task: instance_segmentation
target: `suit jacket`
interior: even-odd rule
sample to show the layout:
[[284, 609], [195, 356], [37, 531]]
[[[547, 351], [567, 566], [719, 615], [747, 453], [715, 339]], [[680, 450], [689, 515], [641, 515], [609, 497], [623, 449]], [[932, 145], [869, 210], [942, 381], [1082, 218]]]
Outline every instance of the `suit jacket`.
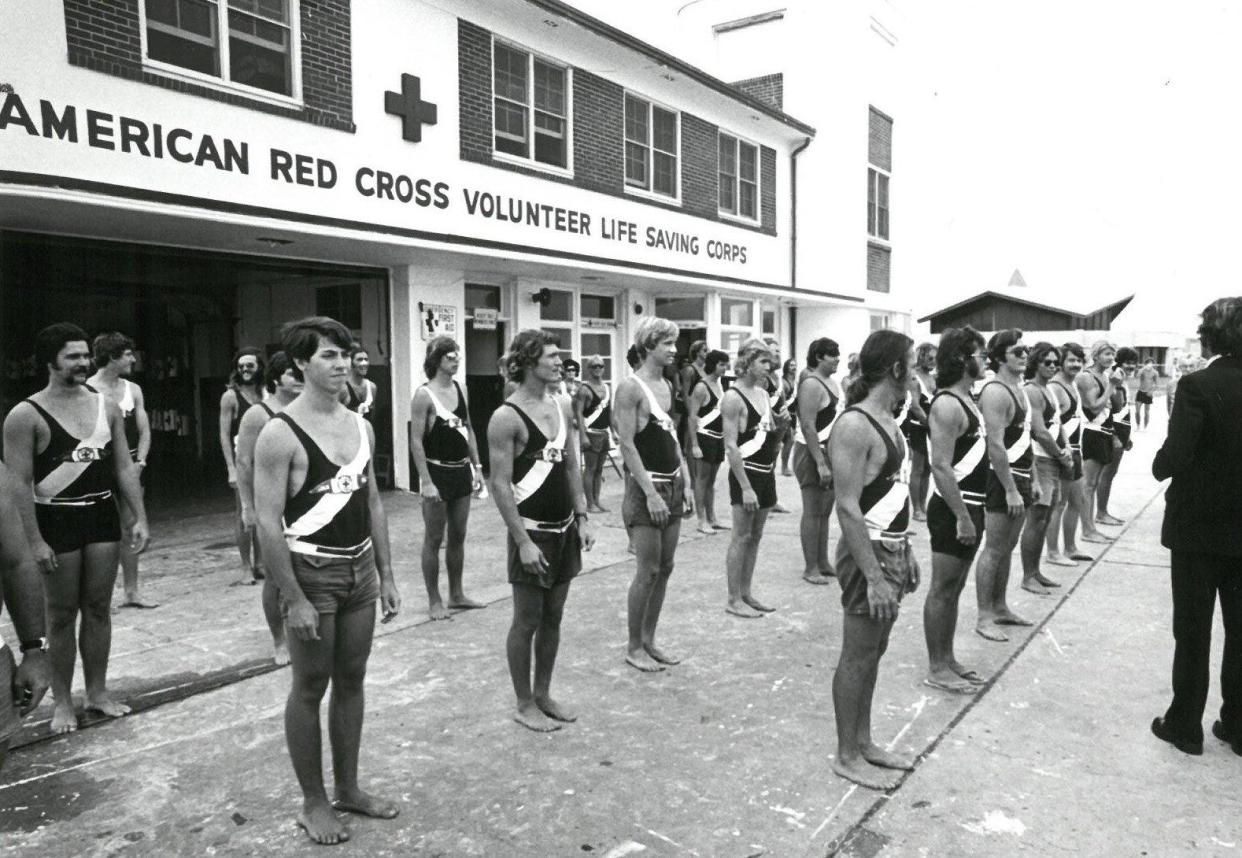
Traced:
[[1242, 557], [1242, 358], [1222, 355], [1202, 370], [1183, 376], [1179, 381], [1167, 438], [1153, 461], [1152, 474], [1159, 480], [1173, 478], [1166, 494], [1166, 506], [1161, 537], [1162, 545], [1173, 550]]

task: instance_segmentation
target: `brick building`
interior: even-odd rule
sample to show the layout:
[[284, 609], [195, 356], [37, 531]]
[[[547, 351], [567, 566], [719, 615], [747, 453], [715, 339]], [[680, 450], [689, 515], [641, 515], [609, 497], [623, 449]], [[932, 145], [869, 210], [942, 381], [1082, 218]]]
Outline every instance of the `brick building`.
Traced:
[[860, 303], [861, 298], [795, 288], [792, 251], [793, 155], [814, 137], [814, 128], [782, 112], [779, 81], [735, 87], [556, 0], [368, 0], [68, 0], [31, 6], [0, 31], [0, 345], [5, 364], [0, 403], [5, 409], [39, 383], [31, 355], [33, 331], [54, 320], [71, 319], [89, 330], [119, 329], [134, 335], [143, 354], [139, 373], [155, 428], [152, 476], [176, 474], [170, 493], [224, 481], [214, 431], [218, 399], [236, 346], [274, 347], [283, 320], [319, 311], [339, 317], [368, 346], [380, 391], [381, 468], [396, 485], [409, 485], [405, 428], [426, 338], [447, 332], [463, 343], [463, 379], [480, 426], [500, 398], [495, 363], [511, 333], [532, 325], [555, 331], [570, 354], [604, 354], [611, 374], [622, 373], [630, 329], [643, 314], [658, 313], [683, 323], [685, 341], [702, 336], [729, 349], [757, 333], [792, 341], [796, 307]]

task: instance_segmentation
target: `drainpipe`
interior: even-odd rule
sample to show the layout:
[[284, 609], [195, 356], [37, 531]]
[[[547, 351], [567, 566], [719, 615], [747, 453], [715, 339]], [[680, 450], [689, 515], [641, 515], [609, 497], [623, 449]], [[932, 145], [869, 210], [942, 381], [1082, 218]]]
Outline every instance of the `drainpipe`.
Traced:
[[791, 252], [790, 269], [790, 288], [797, 288], [797, 156], [810, 145], [812, 138], [808, 136], [800, 145], [791, 152], [790, 157], [791, 189], [790, 248]]

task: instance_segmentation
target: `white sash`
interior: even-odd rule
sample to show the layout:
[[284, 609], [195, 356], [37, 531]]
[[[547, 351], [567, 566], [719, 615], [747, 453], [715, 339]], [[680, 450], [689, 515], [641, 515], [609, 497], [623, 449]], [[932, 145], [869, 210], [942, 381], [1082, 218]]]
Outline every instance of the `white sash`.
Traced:
[[[1052, 419], [1047, 428], [1055, 441], [1062, 429], [1061, 411], [1058, 398], [1046, 386], [1043, 391], [1045, 398], [1050, 401], [1054, 409], [1054, 414]], [[1039, 458], [1053, 458], [1043, 449], [1042, 445], [1034, 444], [1033, 449], [1034, 455]]]
[[374, 383], [364, 379], [364, 386], [365, 394], [364, 398], [358, 407], [358, 413], [364, 415], [369, 414], [373, 407], [375, 387]]
[[912, 394], [907, 390], [901, 410], [895, 419], [899, 426], [904, 423], [908, 415], [908, 414], [912, 400]]
[[311, 508], [295, 521], [286, 523], [284, 531], [287, 545], [296, 552], [300, 546], [300, 537], [311, 535], [329, 524], [351, 499], [354, 493], [362, 489], [366, 484], [365, 477], [367, 466], [370, 460], [370, 447], [367, 437], [366, 424], [362, 416], [354, 412], [350, 412], [354, 416], [359, 436], [359, 448], [352, 460], [341, 468], [330, 482], [330, 488], [322, 493]]
[[123, 393], [118, 405], [123, 417], [129, 417], [135, 407], [135, 399], [133, 393], [133, 383], [123, 379]]
[[449, 428], [454, 429], [468, 442], [469, 438], [469, 433], [465, 423], [453, 411], [449, 411], [426, 383], [423, 387], [430, 397], [434, 407], [436, 416], [445, 421]]
[[[1071, 400], [1074, 405], [1074, 409], [1073, 414], [1063, 420], [1062, 427], [1067, 439], [1067, 444], [1071, 442], [1073, 437], [1082, 425], [1083, 417], [1081, 394], [1076, 397], [1072, 396], [1067, 389], [1067, 396], [1071, 396]], [[1059, 411], [1059, 398], [1056, 403]]]
[[1122, 390], [1126, 398], [1121, 408], [1112, 414], [1115, 422], [1131, 423], [1131, 404], [1129, 398], [1128, 392], [1123, 386]]
[[1030, 401], [1024, 388], [1019, 388], [1025, 407], [1025, 416], [1021, 433], [1008, 450], [1008, 460], [1012, 464], [1019, 460], [1031, 446], [1031, 428], [1032, 418]]
[[[1111, 431], [1104, 426], [1111, 414], [1111, 407], [1108, 401], [1108, 387], [1106, 384], [1103, 393], [1104, 403], [1099, 412], [1094, 418], [1090, 418], [1084, 425], [1084, 429], [1109, 433]], [[1081, 400], [1082, 396], [1080, 390], [1079, 395]]]
[[676, 431], [674, 421], [660, 405], [652, 390], [636, 373], [632, 378], [638, 383], [645, 393], [648, 401], [652, 416], [656, 419], [662, 429], [666, 431], [676, 439]]
[[[821, 429], [817, 430], [816, 436], [819, 443], [825, 444], [836, 421], [840, 414], [840, 409], [834, 413], [833, 419], [826, 426]], [[804, 433], [804, 425], [803, 421], [799, 420], [794, 432], [794, 442], [805, 446], [807, 442]], [[825, 382], [824, 387], [831, 397], [834, 394]], [[837, 397], [835, 401], [838, 407], [840, 404], [840, 397]]]
[[[756, 453], [763, 447], [768, 433], [774, 429], [771, 405], [766, 396], [764, 396], [765, 412], [761, 417], [754, 436], [749, 440], [739, 445], [739, 451], [744, 458], [748, 458]], [[748, 399], [739, 389], [737, 392], [748, 406], [746, 414], [747, 422], [749, 419], [749, 412], [750, 408]]]
[[908, 447], [904, 452], [902, 464], [894, 476], [886, 493], [868, 510], [864, 513], [864, 522], [868, 529], [869, 538], [873, 540], [899, 535], [889, 529], [897, 518], [910, 502], [909, 483], [912, 463]]
[[602, 416], [605, 409], [609, 404], [611, 399], [610, 386], [605, 382], [603, 382], [604, 393], [597, 403], [594, 409], [588, 413], [584, 413], [583, 418], [585, 424], [588, 429], [605, 429], [609, 427], [596, 425]]
[[515, 502], [520, 503], [540, 489], [547, 479], [556, 463], [560, 461], [567, 434], [567, 429], [562, 409], [558, 401], [556, 409], [558, 422], [557, 436], [550, 440], [541, 452], [540, 458], [535, 462], [519, 482], [511, 484]]
[[106, 400], [104, 394], [96, 393], [98, 402], [96, 423], [90, 435], [86, 438], [79, 441], [72, 454], [70, 461], [60, 463], [45, 477], [34, 486], [35, 502], [53, 499], [80, 478], [91, 465], [100, 459], [102, 451], [111, 439], [111, 434], [106, 415]]

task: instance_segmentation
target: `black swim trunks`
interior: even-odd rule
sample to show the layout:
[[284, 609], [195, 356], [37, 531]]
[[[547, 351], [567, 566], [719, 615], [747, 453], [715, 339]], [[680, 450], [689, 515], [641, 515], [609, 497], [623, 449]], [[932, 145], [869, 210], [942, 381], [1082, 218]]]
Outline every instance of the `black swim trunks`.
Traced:
[[[647, 504], [647, 497], [635, 479], [627, 474], [622, 509], [622, 519], [625, 527], [659, 527], [652, 519]], [[671, 479], [653, 479], [653, 485], [657, 493], [664, 501], [669, 511], [669, 516], [663, 527], [667, 527], [680, 522], [685, 513], [685, 491], [683, 479], [679, 473]]]
[[430, 477], [442, 499], [446, 502], [469, 496], [473, 491], [473, 471], [468, 459], [460, 462], [443, 463], [428, 461], [427, 466]]
[[[1006, 513], [1008, 509], [1005, 490], [993, 470], [988, 470], [987, 477], [985, 499], [985, 511], [990, 512], [997, 512]], [[1032, 490], [1032, 476], [1024, 475], [1012, 471], [1015, 486], [1021, 496], [1025, 508], [1029, 508], [1033, 503]]]
[[[760, 471], [747, 469], [746, 473], [750, 486], [755, 491], [760, 509], [769, 509], [775, 506], [777, 502], [777, 494], [774, 470]], [[730, 469], [728, 480], [731, 506], [738, 506], [743, 505], [742, 488]]]
[[1084, 429], [1082, 436], [1082, 454], [1085, 461], [1092, 461], [1104, 466], [1110, 464], [1113, 459], [1113, 445], [1114, 435], [1110, 433]]
[[976, 531], [976, 542], [971, 545], [966, 545], [957, 540], [957, 517], [945, 501], [939, 494], [933, 494], [927, 505], [927, 523], [930, 535], [931, 549], [933, 553], [945, 554], [968, 561], [973, 559], [983, 541], [985, 524], [985, 512], [983, 507], [976, 504], [967, 504], [966, 508]]
[[90, 544], [119, 542], [121, 538], [121, 527], [117, 500], [110, 499], [86, 505], [35, 504], [36, 519], [40, 535], [56, 554], [76, 552]]
[[1150, 405], [1153, 404], [1153, 394], [1150, 392], [1140, 390], [1135, 393], [1135, 400], [1136, 404], [1146, 404]]
[[564, 531], [548, 531], [528, 530], [527, 534], [540, 550], [546, 562], [544, 570], [537, 574], [528, 573], [522, 566], [518, 548], [511, 535], [507, 537], [508, 557], [508, 579], [511, 584], [519, 584], [549, 589], [571, 582], [581, 570], [581, 547], [577, 523], [571, 523]]

